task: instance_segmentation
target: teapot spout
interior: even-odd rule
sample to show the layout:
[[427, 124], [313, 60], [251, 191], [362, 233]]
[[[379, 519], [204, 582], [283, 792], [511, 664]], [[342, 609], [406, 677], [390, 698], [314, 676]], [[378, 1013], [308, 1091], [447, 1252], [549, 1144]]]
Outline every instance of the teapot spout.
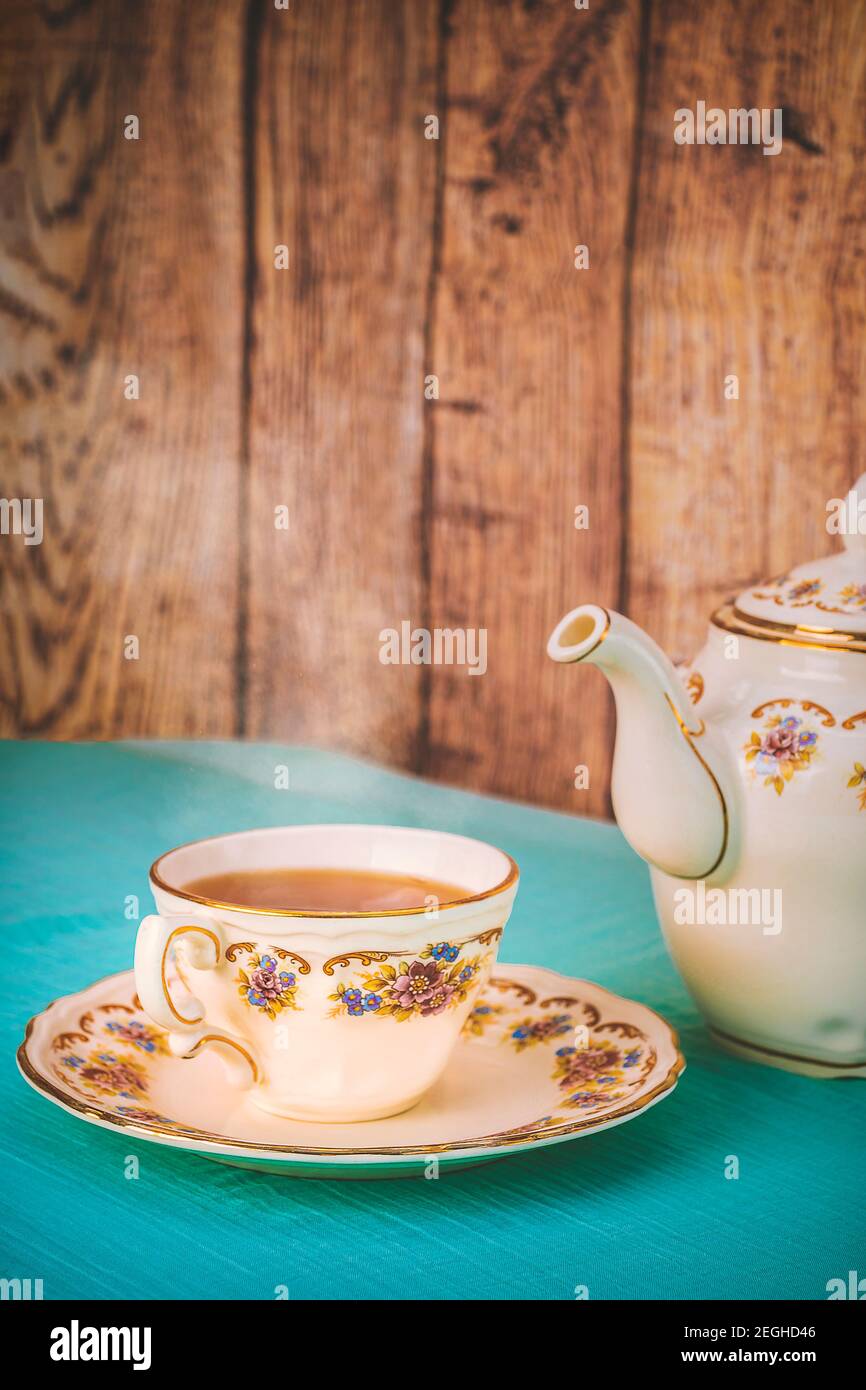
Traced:
[[623, 616], [593, 604], [583, 604], [565, 615], [551, 634], [546, 651], [556, 662], [589, 662], [602, 670], [613, 688], [617, 715], [617, 732], [612, 771], [612, 803], [619, 826], [637, 853], [668, 875], [690, 879], [707, 879], [719, 869], [729, 846], [729, 821], [719, 753], [710, 734], [691, 709], [689, 699], [674, 667], [657, 645], [635, 624]]

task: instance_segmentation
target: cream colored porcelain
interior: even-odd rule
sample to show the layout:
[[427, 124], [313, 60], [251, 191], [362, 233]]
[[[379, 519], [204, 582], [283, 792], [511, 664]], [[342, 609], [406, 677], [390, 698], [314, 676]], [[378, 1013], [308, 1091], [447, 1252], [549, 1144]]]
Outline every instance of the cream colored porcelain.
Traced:
[[82, 1120], [145, 1140], [232, 1164], [302, 1176], [363, 1178], [398, 1176], [435, 1177], [439, 1167], [460, 1167], [559, 1142], [621, 1124], [662, 1098], [673, 1088], [684, 1065], [672, 1028], [650, 1009], [591, 984], [536, 967], [501, 965], [467, 1015], [460, 1040], [443, 1075], [415, 1108], [397, 1116], [364, 1123], [332, 1124], [278, 1118], [250, 1104], [249, 1094], [225, 1086], [219, 1059], [205, 1050], [188, 1062], [174, 1056], [167, 1034], [152, 1025], [137, 1003], [132, 972], [115, 975], [56, 1002], [30, 1022], [18, 1055], [19, 1068], [33, 1087]]
[[[556, 662], [588, 662], [602, 669], [614, 689], [618, 726], [611, 784], [616, 820], [635, 849], [650, 863], [657, 910], [671, 953], [719, 1042], [741, 1055], [814, 1076], [866, 1075], [866, 535], [852, 529], [841, 553], [753, 587], [713, 615], [706, 646], [689, 669], [679, 673], [649, 637], [625, 617], [588, 603], [567, 613], [551, 636], [547, 651]], [[866, 531], [866, 474], [846, 500], [850, 520], [861, 514]]]
[[[200, 841], [165, 853], [151, 869], [151, 884], [160, 915], [142, 920], [136, 941], [135, 974], [138, 994], [150, 1018], [168, 1033], [172, 1053], [190, 1059], [209, 1046], [220, 1054], [231, 1083], [249, 1090], [254, 1104], [276, 1115], [320, 1122], [369, 1120], [407, 1110], [435, 1083], [446, 1064], [474, 1000], [490, 973], [517, 889], [517, 867], [505, 853], [481, 842], [439, 831], [359, 825], [329, 825], [262, 829]], [[335, 914], [246, 910], [193, 897], [182, 886], [200, 877], [230, 870], [276, 867], [371, 869], [419, 875], [466, 888], [460, 900], [417, 910]], [[184, 989], [170, 988], [167, 975], [173, 953]]]

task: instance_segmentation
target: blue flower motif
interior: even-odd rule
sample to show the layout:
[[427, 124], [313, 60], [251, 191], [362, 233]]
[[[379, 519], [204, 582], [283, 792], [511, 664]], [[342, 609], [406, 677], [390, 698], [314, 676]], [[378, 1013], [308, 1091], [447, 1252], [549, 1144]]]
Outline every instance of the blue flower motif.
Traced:
[[250, 1004], [257, 1007], [264, 1007], [267, 1003], [266, 997], [252, 987], [247, 990], [247, 997]]
[[459, 948], [455, 946], [449, 946], [445, 952], [445, 957], [449, 962], [453, 962], [457, 960], [459, 953]]
[[260, 960], [260, 968], [266, 970], [273, 972], [276, 972], [277, 962], [275, 958], [270, 956], [262, 956]]
[[526, 1027], [519, 1027], [514, 1030], [511, 1036], [516, 1039], [522, 1039], [528, 1037], [530, 1030]]
[[806, 731], [799, 734], [799, 747], [810, 747], [817, 743], [817, 734], [812, 731]]
[[70, 1055], [63, 1059], [63, 1064], [73, 1069], [75, 1069], [80, 1066], [84, 1065], [84, 1058], [77, 1055]]
[[782, 720], [780, 727], [787, 729], [797, 729], [800, 725], [801, 720], [793, 716], [789, 716]]
[[574, 1054], [576, 1050], [574, 1047], [568, 1046], [557, 1049], [555, 1055], [560, 1057]]
[[355, 988], [345, 989], [343, 995], [343, 999], [349, 1004], [359, 1003], [362, 997], [360, 989]]
[[475, 967], [467, 965], [461, 970], [459, 978], [464, 981], [470, 979], [474, 973]]
[[441, 942], [431, 948], [431, 956], [435, 959], [439, 960], [447, 956], [448, 951], [453, 948], [446, 942]]
[[284, 971], [279, 974], [280, 981], [284, 989], [287, 989], [293, 987], [295, 983], [295, 975]]
[[368, 993], [364, 998], [364, 1009], [368, 1011], [375, 1011], [382, 1005], [382, 997], [374, 993]]
[[636, 1065], [641, 1055], [640, 1050], [633, 1050], [626, 1054], [623, 1065], [627, 1068]]
[[106, 1024], [108, 1031], [120, 1034], [124, 1041], [128, 1042], [142, 1050], [152, 1053], [156, 1050], [156, 1044], [149, 1036], [144, 1025], [137, 1021], [133, 1021], [129, 1023], [121, 1023], [112, 1021]]
[[351, 1016], [363, 1016], [365, 1011], [362, 1004], [351, 1004], [348, 1008], [348, 1014]]

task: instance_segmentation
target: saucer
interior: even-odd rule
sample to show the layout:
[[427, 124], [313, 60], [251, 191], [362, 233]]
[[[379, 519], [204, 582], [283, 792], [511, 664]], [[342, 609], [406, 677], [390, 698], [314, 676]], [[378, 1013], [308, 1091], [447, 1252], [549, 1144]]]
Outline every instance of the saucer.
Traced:
[[499, 964], [469, 1015], [445, 1075], [412, 1110], [385, 1119], [347, 1124], [302, 1122], [268, 1115], [227, 1085], [219, 1058], [206, 1049], [194, 1059], [178, 1059], [169, 1052], [166, 1035], [141, 1011], [131, 971], [110, 976], [73, 995], [60, 998], [30, 1021], [18, 1053], [18, 1068], [33, 1087], [78, 1118], [144, 1140], [238, 1166], [302, 1176], [347, 1177], [431, 1176], [442, 1167], [464, 1167], [597, 1132], [628, 1120], [670, 1093], [685, 1065], [674, 1030], [653, 1010], [594, 985], [537, 966]]

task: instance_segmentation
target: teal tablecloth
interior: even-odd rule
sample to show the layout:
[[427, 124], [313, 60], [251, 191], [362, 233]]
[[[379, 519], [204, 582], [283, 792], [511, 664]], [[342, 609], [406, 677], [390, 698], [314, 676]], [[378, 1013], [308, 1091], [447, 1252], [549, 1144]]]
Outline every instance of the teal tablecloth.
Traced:
[[[826, 1298], [827, 1280], [866, 1270], [863, 1188], [866, 1084], [814, 1081], [736, 1061], [714, 1049], [666, 955], [653, 913], [647, 872], [615, 828], [429, 785], [334, 755], [259, 745], [82, 745], [0, 744], [3, 931], [0, 1180], [0, 1277], [42, 1278], [45, 1298], [273, 1298], [276, 1285], [287, 1285], [292, 1298], [565, 1299], [586, 1284], [591, 1298]], [[147, 868], [159, 851], [189, 839], [242, 827], [332, 819], [433, 825], [490, 839], [518, 859], [523, 880], [503, 949], [504, 960], [541, 963], [638, 998], [665, 1014], [679, 1030], [689, 1066], [674, 1095], [631, 1122], [598, 1135], [429, 1181], [306, 1181], [240, 1171], [115, 1135], [77, 1121], [34, 1093], [17, 1073], [13, 1056], [28, 1017], [54, 998], [131, 964], [135, 925], [123, 916], [125, 897], [136, 893], [148, 912]], [[134, 1150], [141, 1160], [138, 1181], [124, 1178], [124, 1156]], [[274, 766], [290, 766], [290, 790], [274, 790]], [[739, 1180], [724, 1177], [729, 1155], [739, 1158]]]

